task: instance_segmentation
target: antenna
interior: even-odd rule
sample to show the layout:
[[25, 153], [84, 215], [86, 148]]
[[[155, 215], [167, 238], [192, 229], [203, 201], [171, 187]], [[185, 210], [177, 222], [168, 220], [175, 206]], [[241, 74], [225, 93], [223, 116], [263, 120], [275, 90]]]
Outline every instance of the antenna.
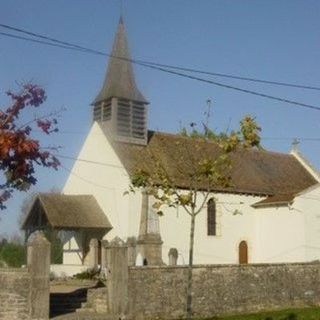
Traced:
[[211, 114], [211, 111], [212, 103], [211, 99], [208, 98], [206, 102], [207, 104], [207, 111], [204, 112], [205, 119], [205, 123], [203, 123], [204, 129], [204, 133], [206, 137], [207, 137], [209, 130], [209, 122]]
[[209, 121], [211, 114], [212, 101], [211, 99], [207, 99], [206, 103], [207, 105], [207, 110], [204, 114], [205, 116], [205, 125], [207, 129], [209, 126]]

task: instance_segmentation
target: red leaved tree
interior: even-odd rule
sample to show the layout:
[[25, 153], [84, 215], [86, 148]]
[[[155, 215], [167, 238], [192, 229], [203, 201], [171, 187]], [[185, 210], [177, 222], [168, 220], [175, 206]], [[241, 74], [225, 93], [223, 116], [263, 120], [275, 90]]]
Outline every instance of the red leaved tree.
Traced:
[[48, 134], [58, 131], [57, 126], [57, 121], [54, 117], [55, 114], [51, 114], [44, 117], [36, 117], [24, 124], [19, 123], [19, 119], [21, 112], [28, 108], [35, 107], [39, 107], [46, 99], [45, 90], [38, 86], [33, 84], [23, 84], [19, 92], [8, 91], [7, 94], [11, 100], [10, 105], [0, 110], [0, 205], [0, 209], [4, 209], [6, 200], [11, 197], [14, 190], [24, 191], [30, 188], [30, 186], [36, 184], [37, 180], [35, 176], [35, 165], [57, 169], [59, 165], [59, 160], [52, 154], [53, 148], [43, 148], [39, 141], [31, 137], [32, 129], [39, 128], [43, 133]]

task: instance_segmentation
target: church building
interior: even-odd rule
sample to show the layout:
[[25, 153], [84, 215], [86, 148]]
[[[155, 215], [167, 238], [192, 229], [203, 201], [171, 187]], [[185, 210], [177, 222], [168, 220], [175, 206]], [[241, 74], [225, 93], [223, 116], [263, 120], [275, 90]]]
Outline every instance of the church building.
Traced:
[[[89, 265], [92, 239], [96, 239], [100, 245], [117, 237], [137, 246], [132, 264], [169, 264], [172, 253], [180, 264], [188, 264], [190, 218], [182, 208], [164, 208], [164, 215], [159, 217], [152, 207], [154, 199], [141, 191], [129, 192], [130, 178], [138, 165], [151, 169], [155, 164], [153, 155], [157, 154], [169, 173], [176, 178], [182, 189], [188, 189], [188, 180], [176, 169], [175, 162], [181, 155], [189, 157], [185, 150], [196, 152], [194, 139], [177, 134], [158, 132], [148, 130], [148, 110], [151, 106], [136, 84], [124, 23], [120, 19], [102, 88], [92, 103], [92, 126], [63, 189], [62, 194], [39, 194], [24, 224], [28, 233], [47, 225], [62, 232], [64, 244], [63, 265], [69, 273], [76, 272], [77, 267]], [[289, 154], [255, 149], [234, 151], [231, 172], [232, 186], [226, 189], [212, 188], [212, 195], [196, 219], [194, 253], [194, 264], [218, 264], [304, 262], [320, 259], [320, 218], [319, 201], [320, 197], [319, 174], [296, 149]], [[202, 145], [213, 157], [217, 154], [215, 142], [203, 141]]]

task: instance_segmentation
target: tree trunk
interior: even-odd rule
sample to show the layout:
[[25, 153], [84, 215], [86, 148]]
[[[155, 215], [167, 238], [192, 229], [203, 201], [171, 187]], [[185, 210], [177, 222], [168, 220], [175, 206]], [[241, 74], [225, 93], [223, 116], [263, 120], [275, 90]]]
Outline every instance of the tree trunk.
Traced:
[[192, 278], [193, 258], [193, 252], [194, 240], [195, 220], [195, 216], [193, 213], [191, 216], [190, 239], [189, 250], [188, 278], [187, 283], [187, 319], [190, 320], [192, 317]]

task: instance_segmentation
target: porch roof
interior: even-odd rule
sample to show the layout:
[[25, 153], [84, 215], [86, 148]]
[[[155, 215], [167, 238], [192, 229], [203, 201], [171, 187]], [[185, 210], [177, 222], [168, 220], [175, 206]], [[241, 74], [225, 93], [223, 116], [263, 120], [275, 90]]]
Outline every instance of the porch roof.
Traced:
[[39, 193], [33, 203], [33, 204], [22, 225], [22, 229], [28, 229], [31, 225], [32, 227], [48, 225], [54, 228], [61, 229], [112, 229], [112, 225], [94, 197], [91, 195], [69, 195], [50, 193]]

